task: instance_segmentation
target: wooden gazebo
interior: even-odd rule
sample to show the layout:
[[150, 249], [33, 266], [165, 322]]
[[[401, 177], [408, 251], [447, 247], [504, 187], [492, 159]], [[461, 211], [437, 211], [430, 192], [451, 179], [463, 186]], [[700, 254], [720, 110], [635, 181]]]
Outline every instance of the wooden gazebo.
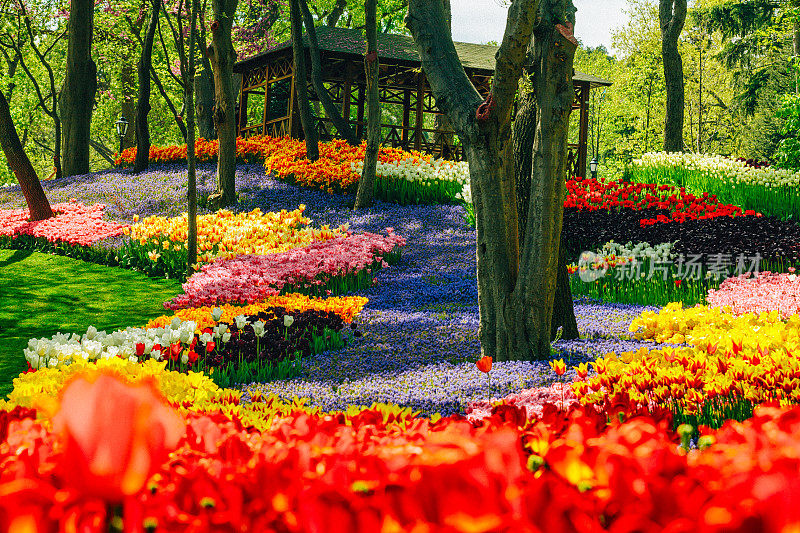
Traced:
[[[384, 145], [416, 150], [451, 159], [460, 159], [464, 154], [452, 132], [439, 126], [441, 122], [435, 118], [439, 114], [411, 37], [393, 34], [379, 34], [378, 45], [380, 64], [379, 94], [384, 109], [382, 129]], [[235, 65], [234, 71], [242, 75], [239, 103], [238, 132], [240, 136], [260, 135], [303, 137], [296, 100], [292, 42], [286, 41]], [[360, 30], [322, 26], [316, 28], [323, 67], [323, 80], [331, 96], [361, 138], [365, 131], [365, 79], [363, 63], [365, 40]], [[586, 169], [589, 92], [592, 88], [611, 85], [610, 81], [576, 71], [573, 79], [575, 88], [574, 109], [580, 110], [578, 143], [569, 146], [574, 171]], [[455, 46], [466, 73], [483, 97], [489, 94], [498, 46], [456, 42]], [[313, 86], [309, 83], [309, 97], [315, 105], [320, 138], [326, 140], [335, 136], [331, 122], [320, 110]]]

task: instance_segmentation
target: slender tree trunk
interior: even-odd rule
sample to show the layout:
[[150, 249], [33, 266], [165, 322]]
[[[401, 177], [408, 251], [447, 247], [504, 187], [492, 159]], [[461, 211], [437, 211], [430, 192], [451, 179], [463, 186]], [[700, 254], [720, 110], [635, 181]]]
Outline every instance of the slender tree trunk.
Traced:
[[238, 90], [234, 81], [233, 71], [236, 55], [232, 42], [232, 25], [238, 0], [212, 0], [214, 20], [211, 25], [212, 35], [212, 42], [208, 52], [214, 75], [215, 95], [214, 121], [219, 142], [217, 169], [218, 187], [218, 204], [228, 206], [236, 203], [235, 179], [236, 165], [236, 143], [237, 129], [235, 119], [235, 109]]
[[293, 49], [295, 88], [306, 146], [306, 158], [314, 162], [319, 159], [319, 145], [318, 133], [311, 109], [308, 93], [308, 86], [305, 51], [302, 38], [302, 16], [300, 11], [299, 0], [290, 0], [290, 18]]
[[123, 63], [121, 67], [120, 78], [120, 83], [122, 92], [121, 113], [128, 120], [130, 125], [122, 141], [122, 148], [124, 149], [132, 147], [136, 145], [135, 121], [136, 119], [136, 102], [135, 98], [136, 86], [136, 79], [135, 68], [133, 64], [133, 58], [127, 55], [120, 59]]
[[662, 53], [666, 90], [666, 104], [664, 144], [663, 149], [667, 152], [682, 152], [684, 148], [683, 137], [684, 105], [685, 97], [682, 59], [678, 50], [678, 40], [685, 24], [687, 5], [687, 0], [659, 0], [659, 16], [662, 39]]
[[90, 132], [92, 113], [97, 85], [97, 68], [91, 57], [91, 49], [93, 29], [94, 2], [90, 0], [70, 0], [68, 44], [65, 79], [59, 102], [60, 112], [63, 129], [63, 144], [62, 169], [66, 176], [85, 174], [90, 171]]
[[364, 163], [356, 197], [354, 209], [358, 210], [372, 205], [374, 201], [374, 187], [381, 136], [381, 106], [379, 100], [379, 62], [377, 46], [377, 0], [365, 0], [365, 20], [367, 43], [367, 52], [364, 59], [367, 93], [368, 121], [367, 126], [367, 144]]
[[[188, 232], [187, 277], [194, 273], [194, 266], [197, 262], [197, 200], [196, 177], [195, 132], [195, 116], [193, 112], [189, 111], [186, 115], [187, 141], [187, 168]], [[189, 45], [187, 57], [188, 63], [188, 71], [184, 79], [184, 106], [187, 110], [194, 110], [194, 93], [193, 80], [195, 80], [196, 42], [197, 35], [196, 26], [199, 4], [198, 0], [191, 0], [190, 14]]]
[[139, 83], [135, 123], [135, 131], [137, 150], [134, 166], [134, 171], [138, 173], [147, 169], [149, 162], [149, 153], [151, 144], [147, 117], [151, 109], [150, 100], [151, 93], [150, 72], [152, 65], [152, 56], [153, 46], [159, 15], [159, 0], [153, 0], [151, 16], [147, 28], [138, 65], [138, 75]]
[[316, 93], [324, 109], [327, 116], [332, 120], [333, 124], [340, 136], [346, 140], [350, 145], [355, 146], [360, 144], [348, 122], [343, 117], [340, 111], [331, 98], [323, 82], [321, 58], [316, 32], [312, 15], [308, 7], [307, 0], [299, 0], [300, 8], [303, 16], [304, 24], [309, 40], [312, 66], [311, 79]]
[[10, 113], [10, 108], [4, 94], [0, 91], [0, 144], [8, 164], [14, 173], [19, 183], [27, 204], [30, 213], [31, 219], [35, 221], [47, 219], [53, 216], [53, 212], [34, 169], [22, 146]]

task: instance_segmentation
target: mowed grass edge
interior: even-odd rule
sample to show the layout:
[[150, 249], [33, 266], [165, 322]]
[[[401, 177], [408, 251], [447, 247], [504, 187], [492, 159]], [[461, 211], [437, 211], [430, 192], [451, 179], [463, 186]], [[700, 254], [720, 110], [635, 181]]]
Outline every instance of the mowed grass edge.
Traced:
[[173, 280], [149, 278], [143, 274], [114, 267], [103, 266], [65, 257], [22, 250], [0, 249], [0, 398], [4, 398], [12, 389], [12, 380], [26, 369], [23, 350], [31, 338], [51, 337], [58, 332], [83, 334], [90, 325], [107, 331], [145, 325], [148, 320], [164, 314], [163, 302], [181, 292], [180, 282]]

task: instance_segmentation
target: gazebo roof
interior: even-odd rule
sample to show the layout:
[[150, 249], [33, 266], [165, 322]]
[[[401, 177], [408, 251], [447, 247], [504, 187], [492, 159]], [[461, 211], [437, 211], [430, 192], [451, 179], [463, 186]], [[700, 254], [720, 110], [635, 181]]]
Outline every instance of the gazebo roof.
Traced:
[[[351, 56], [362, 56], [365, 49], [365, 41], [361, 31], [357, 29], [318, 26], [316, 30], [320, 49], [332, 53]], [[379, 58], [407, 63], [411, 66], [419, 66], [421, 62], [414, 43], [411, 37], [397, 34], [379, 33], [378, 38]], [[455, 48], [465, 69], [491, 74], [494, 70], [496, 53], [499, 47], [495, 45], [484, 45], [471, 43], [455, 42]], [[292, 40], [286, 40], [256, 55], [235, 64], [234, 71], [240, 73], [270, 60], [270, 56], [292, 47]], [[575, 70], [573, 80], [589, 83], [591, 87], [610, 86], [613, 82]], [[304, 45], [308, 48], [308, 37], [304, 33]]]

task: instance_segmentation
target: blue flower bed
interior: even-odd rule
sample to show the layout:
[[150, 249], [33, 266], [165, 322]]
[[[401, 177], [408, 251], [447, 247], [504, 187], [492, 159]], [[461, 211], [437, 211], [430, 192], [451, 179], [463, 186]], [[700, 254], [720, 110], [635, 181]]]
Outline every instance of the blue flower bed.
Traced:
[[[315, 225], [348, 223], [354, 232], [379, 232], [390, 226], [408, 241], [399, 264], [376, 272], [377, 286], [360, 293], [370, 299], [359, 320], [359, 333], [344, 349], [322, 353], [304, 359], [301, 377], [244, 387], [289, 399], [296, 396], [324, 409], [345, 409], [351, 405], [369, 405], [375, 402], [394, 402], [427, 413], [449, 414], [463, 411], [469, 402], [503, 397], [526, 388], [547, 386], [558, 380], [546, 362], [495, 362], [489, 378], [474, 365], [479, 356], [475, 239], [475, 229], [466, 224], [464, 207], [452, 205], [401, 206], [379, 202], [372, 209], [356, 212], [352, 211], [353, 197], [297, 187], [265, 176], [260, 165], [240, 165], [237, 174], [237, 189], [240, 193], [240, 209], [249, 210], [257, 207], [265, 211], [296, 208], [301, 203], [307, 206], [305, 213]], [[129, 171], [111, 171], [44, 183], [45, 189], [52, 203], [73, 198], [89, 203], [107, 203], [109, 217], [129, 223], [132, 215], [179, 215], [185, 208], [186, 170], [178, 166], [162, 166], [137, 176]], [[630, 321], [648, 307], [605, 303], [578, 299], [575, 304], [581, 340], [556, 342], [555, 349], [570, 366], [615, 351], [634, 350], [653, 343], [627, 340]], [[214, 188], [214, 166], [206, 164], [199, 167], [198, 178], [200, 196], [206, 195]], [[18, 187], [0, 189], [0, 209], [25, 205]], [[575, 373], [570, 369], [562, 380], [571, 380]]]

